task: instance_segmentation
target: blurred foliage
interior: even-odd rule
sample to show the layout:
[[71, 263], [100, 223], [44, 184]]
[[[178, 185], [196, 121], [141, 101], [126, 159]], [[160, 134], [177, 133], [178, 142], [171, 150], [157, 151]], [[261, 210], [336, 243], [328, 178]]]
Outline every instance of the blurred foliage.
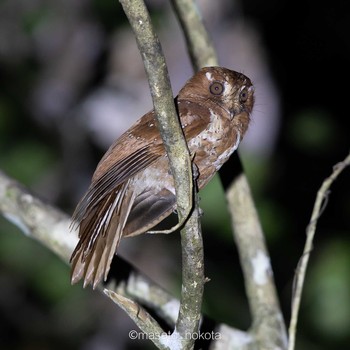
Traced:
[[337, 139], [337, 134], [339, 133], [337, 124], [335, 119], [324, 110], [318, 109], [304, 111], [298, 114], [290, 121], [288, 138], [291, 145], [306, 152], [309, 152], [310, 155], [322, 153], [330, 153], [334, 152]]
[[[87, 99], [102, 87], [107, 88], [116, 78], [120, 79], [113, 89], [119, 104], [129, 96], [138, 104], [141, 100], [136, 77], [144, 72], [132, 56], [128, 62], [115, 58], [129, 50], [126, 46], [132, 36], [121, 39], [120, 29], [125, 29], [126, 21], [119, 4], [112, 1], [51, 1], [2, 0], [0, 4], [0, 169], [68, 212], [72, 211], [81, 192], [86, 188], [94, 167], [104, 151], [97, 146], [87, 108]], [[222, 14], [213, 33], [227, 27], [226, 40], [233, 35], [229, 26], [241, 13], [258, 28], [271, 68], [281, 99], [281, 116], [279, 134], [271, 154], [243, 150], [242, 157], [265, 232], [283, 310], [288, 323], [293, 275], [303, 247], [305, 232], [317, 191], [323, 179], [330, 174], [333, 165], [344, 158], [349, 149], [347, 89], [341, 87], [349, 78], [348, 11], [344, 11], [343, 2], [336, 0], [324, 6], [314, 0], [287, 2], [249, 0], [241, 3], [241, 12], [229, 0], [222, 2]], [[125, 315], [96, 293], [69, 284], [69, 269], [57, 257], [26, 237], [0, 216], [0, 348], [9, 349], [128, 349], [152, 347], [144, 342], [131, 342], [127, 339], [128, 329], [136, 329]], [[350, 309], [350, 242], [350, 178], [348, 169], [334, 184], [328, 205], [320, 220], [307, 278], [299, 325], [298, 342], [300, 349], [349, 349]], [[206, 260], [206, 274], [211, 280], [205, 287], [204, 311], [213, 318], [244, 329], [249, 327], [250, 319], [237, 252], [233, 244], [229, 217], [221, 184], [217, 176], [200, 195], [203, 212], [203, 230]], [[136, 264], [163, 280], [166, 288], [179, 287], [180, 279], [178, 235], [164, 238], [133, 239], [129, 249]], [[149, 1], [152, 16], [163, 33], [171, 29], [164, 2]], [[177, 50], [174, 40], [168, 46], [172, 56]], [[179, 69], [177, 56], [172, 63]]]
[[47, 169], [54, 165], [55, 158], [52, 150], [42, 143], [35, 140], [29, 140], [20, 143], [13, 147], [0, 158], [2, 166], [2, 170], [6, 172], [10, 176], [14, 177], [23, 184], [30, 185], [34, 183]]
[[[321, 247], [314, 258], [316, 261], [309, 273], [304, 302], [309, 312], [308, 320], [313, 327], [318, 330], [324, 341], [331, 343], [335, 340], [349, 340], [350, 308], [350, 257], [349, 253], [350, 247], [350, 239], [344, 240], [333, 240], [329, 245]], [[331, 298], [328, 296], [335, 296]]]

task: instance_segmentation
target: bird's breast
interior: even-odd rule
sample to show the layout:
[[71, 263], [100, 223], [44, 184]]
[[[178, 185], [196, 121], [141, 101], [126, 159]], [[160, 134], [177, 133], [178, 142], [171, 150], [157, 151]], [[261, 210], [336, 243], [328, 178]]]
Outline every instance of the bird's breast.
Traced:
[[241, 139], [240, 133], [233, 125], [228, 117], [224, 117], [220, 114], [211, 109], [210, 110], [210, 122], [204, 130], [195, 137], [188, 141], [188, 146], [191, 154], [195, 154], [194, 161], [199, 171], [199, 178], [198, 180], [199, 188], [203, 188], [237, 148]]

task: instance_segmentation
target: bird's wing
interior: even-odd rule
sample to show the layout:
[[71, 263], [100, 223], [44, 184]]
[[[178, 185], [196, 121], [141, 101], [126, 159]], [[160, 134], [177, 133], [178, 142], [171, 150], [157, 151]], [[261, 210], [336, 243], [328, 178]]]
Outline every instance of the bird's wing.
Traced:
[[[72, 284], [84, 277], [84, 286], [93, 282], [94, 288], [102, 278], [107, 276], [109, 266], [119, 242], [135, 198], [134, 194], [128, 190], [130, 179], [153, 163], [165, 153], [158, 129], [156, 128], [153, 114], [151, 111], [138, 121], [132, 129], [132, 133], [126, 132], [111, 146], [99, 164], [95, 172], [89, 189], [79, 203], [73, 215], [73, 226], [79, 226], [79, 241], [71, 257], [72, 267]], [[144, 142], [145, 128], [148, 136], [152, 142]]]
[[107, 276], [112, 258], [119, 243], [125, 223], [125, 212], [128, 207], [127, 201], [132, 201], [126, 194], [128, 181], [120, 185], [103, 200], [91, 208], [88, 208], [87, 213], [80, 223], [79, 230], [79, 234], [80, 240], [71, 257], [72, 267], [72, 274], [71, 279], [72, 283], [76, 283], [82, 278], [84, 278], [84, 287], [89, 284], [93, 284], [94, 289], [102, 278]]

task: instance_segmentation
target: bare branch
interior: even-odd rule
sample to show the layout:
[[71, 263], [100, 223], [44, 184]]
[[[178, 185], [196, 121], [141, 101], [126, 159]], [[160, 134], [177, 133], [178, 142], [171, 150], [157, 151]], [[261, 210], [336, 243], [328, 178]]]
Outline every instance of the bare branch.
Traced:
[[323, 181], [322, 185], [318, 191], [309, 224], [306, 230], [306, 240], [302, 256], [298, 264], [295, 276], [292, 305], [291, 319], [289, 329], [289, 339], [288, 350], [294, 350], [295, 346], [295, 342], [297, 323], [302, 293], [306, 271], [312, 247], [318, 220], [323, 211], [328, 200], [329, 190], [330, 187], [343, 170], [350, 165], [350, 152], [344, 160], [333, 167], [333, 171], [331, 175]]
[[20, 184], [8, 177], [0, 171], [0, 211], [3, 215], [6, 218], [22, 230], [26, 235], [39, 241], [63, 259], [67, 264], [73, 250], [77, 243], [78, 239], [76, 233], [70, 233], [68, 228], [70, 223], [69, 217], [59, 210], [45, 203], [34, 196]]
[[166, 291], [157, 285], [144, 275], [134, 270], [129, 275], [127, 279], [116, 286], [113, 282], [108, 284], [107, 289], [113, 290], [120, 295], [128, 297], [134, 300], [150, 309], [170, 326], [174, 327], [178, 316], [180, 306], [180, 302]]
[[194, 0], [171, 0], [182, 28], [186, 40], [187, 46], [192, 62], [195, 71], [199, 70], [201, 67], [210, 66], [217, 66], [218, 62], [217, 55], [209, 35], [203, 24], [200, 13]]
[[247, 332], [235, 329], [223, 324], [221, 324], [216, 330], [220, 335], [219, 339], [217, 339], [211, 343], [210, 350], [257, 350], [256, 342], [253, 336]]
[[[268, 252], [260, 222], [245, 173], [241, 173], [236, 179], [226, 186], [226, 197], [228, 201], [236, 243], [240, 254], [241, 261], [250, 308], [253, 320], [252, 330], [259, 345], [267, 347], [279, 346], [283, 348], [287, 348], [287, 336], [283, 318], [279, 304]], [[217, 57], [209, 36], [201, 20], [196, 4], [193, 0], [172, 0], [187, 41], [194, 69], [198, 69], [203, 66], [218, 65]], [[240, 171], [242, 167], [238, 156], [234, 154], [235, 167]], [[223, 179], [222, 172], [220, 172], [221, 179]]]
[[253, 319], [252, 332], [255, 336], [260, 348], [270, 348], [274, 345], [282, 349], [287, 348], [287, 340], [285, 328], [277, 297], [269, 255], [266, 246], [262, 230], [255, 207], [253, 203], [246, 177], [240, 174], [235, 180], [227, 191], [226, 194], [232, 216], [232, 222], [234, 229], [235, 237], [245, 280], [245, 283], [248, 300]]
[[[194, 342], [193, 338], [185, 334], [198, 332], [201, 309], [204, 280], [203, 246], [202, 241], [196, 194], [193, 190], [192, 166], [188, 150], [176, 112], [166, 66], [160, 43], [154, 30], [146, 6], [142, 0], [120, 0], [124, 10], [134, 31], [148, 78], [153, 102], [160, 131], [169, 159], [172, 173], [174, 177], [177, 199], [177, 207], [180, 224], [187, 219], [193, 207], [193, 211], [181, 233], [182, 255], [182, 277], [183, 281], [179, 314], [174, 333], [172, 341], [179, 340], [182, 349], [192, 349]], [[194, 196], [194, 206], [192, 202]]]
[[[106, 289], [103, 291], [106, 295], [127, 313], [142, 331], [148, 335], [148, 339], [152, 341], [156, 345], [158, 349], [169, 349], [167, 344], [168, 334], [166, 334], [158, 324], [156, 320], [149, 315], [142, 307], [132, 300], [118, 294], [110, 290]], [[165, 343], [162, 342], [165, 340]]]

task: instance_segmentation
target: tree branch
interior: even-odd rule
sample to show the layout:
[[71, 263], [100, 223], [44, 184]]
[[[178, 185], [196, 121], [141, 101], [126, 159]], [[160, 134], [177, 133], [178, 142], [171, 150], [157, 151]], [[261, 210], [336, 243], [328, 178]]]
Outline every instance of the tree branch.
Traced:
[[63, 259], [68, 264], [72, 252], [78, 241], [77, 233], [69, 233], [70, 218], [59, 210], [42, 201], [34, 196], [20, 184], [8, 177], [0, 171], [0, 211], [3, 215], [6, 218], [22, 230], [26, 235], [39, 241]]
[[[271, 348], [276, 346], [287, 348], [287, 336], [285, 326], [279, 304], [270, 261], [260, 221], [255, 206], [247, 178], [243, 172], [241, 163], [236, 152], [229, 161], [227, 166], [242, 172], [232, 181], [233, 175], [231, 170], [229, 183], [224, 179], [223, 170], [219, 172], [222, 181], [226, 190], [226, 196], [231, 217], [235, 240], [240, 256], [248, 299], [253, 320], [252, 331], [259, 345], [263, 348]], [[194, 0], [172, 0], [186, 39], [193, 66], [195, 70], [203, 66], [218, 65], [217, 55], [202, 21]]]
[[162, 52], [161, 46], [153, 27], [146, 6], [142, 0], [120, 0], [135, 35], [148, 78], [156, 116], [159, 125], [159, 129], [168, 155], [171, 169], [174, 178], [177, 197], [177, 207], [179, 218], [181, 224], [188, 219], [181, 233], [182, 257], [182, 288], [179, 314], [174, 332], [171, 336], [173, 342], [179, 341], [182, 349], [192, 349], [195, 339], [185, 334], [198, 332], [204, 284], [203, 248], [197, 202], [197, 195], [193, 189], [192, 166], [190, 157], [175, 108], [164, 56]]
[[202, 21], [199, 10], [194, 0], [171, 0], [185, 37], [188, 51], [195, 71], [196, 71], [205, 66], [217, 66], [218, 62], [217, 55], [211, 39]]
[[152, 341], [156, 345], [158, 349], [170, 349], [167, 342], [168, 338], [168, 334], [164, 332], [155, 319], [149, 315], [149, 313], [145, 311], [146, 310], [132, 300], [118, 294], [110, 290], [106, 289], [104, 291], [106, 295], [128, 314], [131, 318], [142, 331], [148, 335], [148, 339]]
[[295, 276], [293, 292], [291, 319], [289, 329], [289, 341], [288, 350], [294, 350], [297, 324], [299, 310], [306, 271], [309, 259], [313, 244], [314, 237], [318, 220], [327, 202], [330, 187], [343, 170], [350, 165], [350, 152], [344, 160], [333, 167], [333, 171], [331, 175], [323, 181], [322, 185], [318, 191], [309, 224], [306, 230], [306, 240], [302, 256], [298, 264]]
[[254, 334], [260, 349], [272, 348], [272, 345], [277, 346], [282, 349], [287, 348], [287, 340], [285, 327], [280, 309], [273, 277], [272, 269], [261, 226], [251, 195], [247, 180], [245, 176], [241, 173], [234, 181], [228, 189], [226, 193], [227, 200], [231, 209], [232, 224], [234, 228], [234, 236], [238, 249], [245, 281], [245, 285], [253, 321], [251, 331]]

